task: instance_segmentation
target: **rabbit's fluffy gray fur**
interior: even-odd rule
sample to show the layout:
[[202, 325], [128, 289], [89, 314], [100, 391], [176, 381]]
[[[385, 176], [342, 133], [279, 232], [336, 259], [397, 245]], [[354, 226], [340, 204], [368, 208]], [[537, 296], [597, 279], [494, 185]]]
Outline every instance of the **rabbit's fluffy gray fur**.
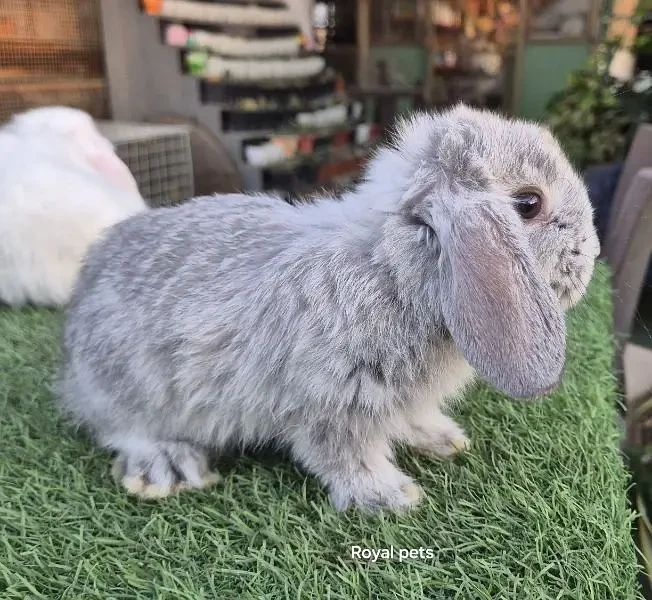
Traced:
[[[93, 432], [101, 445], [116, 451], [115, 473], [131, 493], [158, 497], [186, 487], [201, 487], [218, 479], [207, 467], [207, 451], [272, 443], [289, 449], [296, 461], [326, 484], [335, 507], [398, 508], [416, 504], [421, 489], [393, 463], [393, 447], [403, 443], [445, 457], [468, 445], [466, 435], [442, 410], [478, 374], [512, 396], [529, 397], [551, 391], [561, 379], [565, 352], [564, 310], [579, 300], [589, 281], [598, 247], [587, 191], [550, 133], [540, 127], [459, 106], [442, 114], [420, 114], [401, 124], [393, 144], [377, 152], [361, 185], [340, 200], [326, 198], [314, 204], [291, 206], [274, 197], [235, 195], [197, 199], [180, 207], [153, 210], [118, 224], [90, 251], [66, 314], [61, 391], [62, 409]], [[545, 204], [537, 218], [524, 221], [513, 206], [516, 194], [537, 189]]]

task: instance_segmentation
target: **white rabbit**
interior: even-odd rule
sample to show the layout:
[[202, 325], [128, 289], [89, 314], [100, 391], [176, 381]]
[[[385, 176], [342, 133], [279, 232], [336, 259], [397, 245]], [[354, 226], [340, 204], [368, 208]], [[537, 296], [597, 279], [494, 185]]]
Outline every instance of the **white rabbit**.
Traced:
[[67, 302], [79, 269], [89, 245], [97, 239], [107, 227], [147, 208], [129, 168], [117, 156], [111, 143], [99, 133], [91, 117], [83, 111], [65, 107], [45, 107], [30, 110], [16, 116], [0, 130], [0, 302], [15, 306], [31, 303], [39, 305], [60, 306]]
[[401, 444], [446, 457], [469, 444], [464, 432], [443, 412], [449, 399], [459, 393], [476, 373], [515, 398], [548, 393], [560, 382], [565, 360], [564, 310], [582, 298], [599, 249], [586, 189], [550, 133], [537, 126], [459, 107], [443, 114], [421, 115], [403, 125], [392, 145], [380, 150], [370, 165], [364, 184], [341, 198], [291, 206], [271, 197], [237, 195], [199, 199], [174, 209], [154, 210], [119, 224], [90, 252], [67, 311], [60, 386], [62, 407], [76, 422], [90, 428], [101, 445], [118, 452], [114, 472], [129, 491], [146, 497], [164, 496], [189, 487], [203, 487], [219, 478], [208, 470], [207, 451], [271, 443], [289, 449], [293, 457], [328, 488], [335, 507], [402, 508], [418, 503], [420, 488], [393, 462], [393, 447]]

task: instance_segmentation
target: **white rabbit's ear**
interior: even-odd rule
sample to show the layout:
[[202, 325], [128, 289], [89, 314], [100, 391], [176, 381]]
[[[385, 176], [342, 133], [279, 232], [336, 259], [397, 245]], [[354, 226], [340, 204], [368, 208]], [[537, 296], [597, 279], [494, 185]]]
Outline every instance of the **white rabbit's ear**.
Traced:
[[69, 139], [76, 145], [91, 167], [119, 188], [138, 192], [138, 187], [135, 179], [129, 169], [117, 155], [113, 145], [107, 138], [102, 135], [91, 118], [84, 114], [84, 118], [69, 119], [68, 123], [69, 131]]
[[[138, 192], [136, 181], [126, 165], [118, 157], [111, 142], [101, 134], [90, 115], [81, 110], [63, 106], [48, 106], [30, 110], [15, 116], [9, 125], [20, 137], [35, 137], [42, 140], [54, 136], [57, 141], [67, 144], [72, 148], [75, 155], [81, 155], [92, 169], [96, 171], [120, 188]], [[54, 141], [47, 141], [53, 145]]]
[[527, 242], [523, 224], [512, 206], [510, 199], [476, 193], [449, 203], [435, 202], [431, 207], [432, 220], [430, 224], [440, 243], [442, 278], [442, 305], [445, 322], [456, 344], [472, 366], [498, 389], [514, 397], [532, 397], [552, 391], [561, 380], [565, 359], [565, 321], [559, 302], [551, 287], [545, 280]]
[[90, 149], [86, 154], [91, 166], [108, 180], [118, 187], [138, 192], [138, 187], [134, 177], [129, 169], [116, 154], [110, 145], [106, 148], [100, 148]]

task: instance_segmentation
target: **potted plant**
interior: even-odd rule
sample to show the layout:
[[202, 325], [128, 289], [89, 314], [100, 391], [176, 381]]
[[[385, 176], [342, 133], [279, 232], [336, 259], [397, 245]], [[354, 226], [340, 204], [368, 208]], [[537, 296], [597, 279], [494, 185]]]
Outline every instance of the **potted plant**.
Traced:
[[546, 109], [547, 122], [560, 141], [576, 168], [583, 172], [591, 198], [596, 210], [596, 225], [601, 242], [604, 237], [610, 206], [620, 173], [622, 163], [637, 127], [640, 122], [649, 122], [652, 116], [652, 75], [646, 71], [640, 71], [628, 81], [622, 81], [609, 74], [609, 66], [614, 53], [619, 47], [619, 39], [601, 43], [590, 58], [585, 68], [571, 74], [568, 85], [550, 99]]

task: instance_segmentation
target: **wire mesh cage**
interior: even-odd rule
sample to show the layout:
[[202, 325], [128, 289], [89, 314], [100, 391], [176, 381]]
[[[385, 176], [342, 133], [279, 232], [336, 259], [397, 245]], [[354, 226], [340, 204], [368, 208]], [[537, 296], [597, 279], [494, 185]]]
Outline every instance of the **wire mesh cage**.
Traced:
[[5, 120], [13, 113], [37, 106], [59, 104], [80, 108], [99, 118], [106, 116], [106, 94], [104, 84], [102, 42], [99, 0], [0, 0], [0, 121]]
[[182, 125], [159, 125], [100, 121], [98, 125], [102, 133], [115, 144], [117, 153], [133, 173], [142, 195], [151, 206], [158, 207], [178, 204], [192, 197], [194, 193], [193, 169], [189, 128]]

